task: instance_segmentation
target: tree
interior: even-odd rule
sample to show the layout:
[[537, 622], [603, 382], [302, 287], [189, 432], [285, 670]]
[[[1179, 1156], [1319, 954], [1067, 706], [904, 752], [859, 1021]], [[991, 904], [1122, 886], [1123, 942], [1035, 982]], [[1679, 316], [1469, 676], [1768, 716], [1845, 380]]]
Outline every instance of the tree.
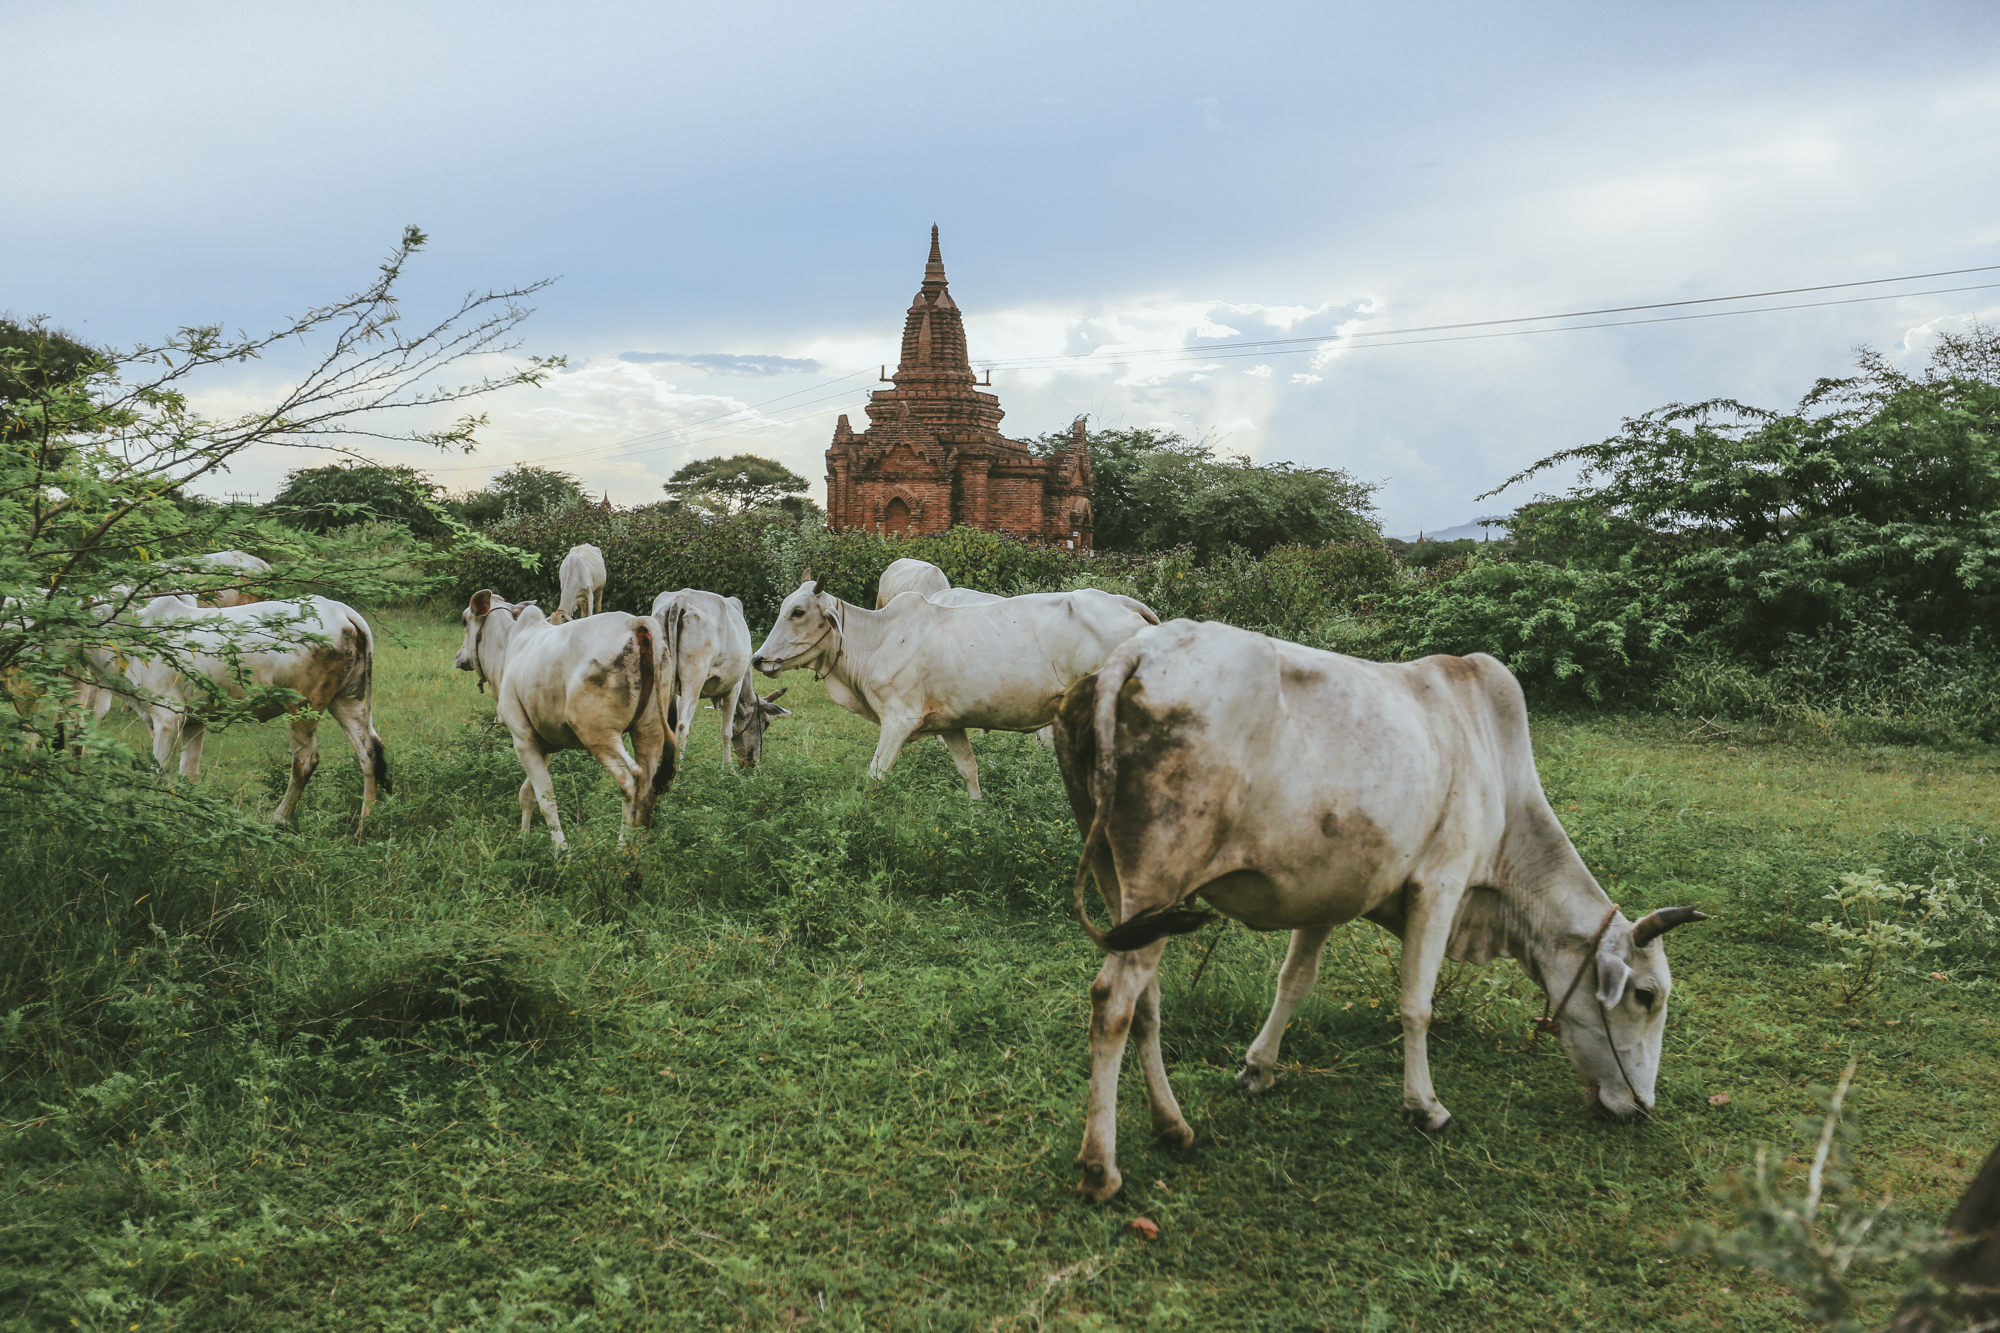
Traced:
[[663, 488], [669, 496], [687, 505], [721, 513], [734, 513], [778, 503], [782, 498], [809, 490], [810, 483], [777, 462], [750, 453], [732, 456], [693, 460], [675, 472]]
[[16, 415], [16, 404], [23, 410], [54, 387], [71, 380], [100, 361], [102, 353], [59, 330], [51, 329], [45, 319], [18, 320], [0, 317], [0, 345], [10, 353], [0, 363], [0, 438], [11, 438], [29, 428], [27, 421]]
[[587, 499], [579, 482], [569, 473], [523, 464], [518, 464], [493, 479], [484, 489], [464, 496], [454, 504], [458, 514], [467, 523], [483, 526], [511, 517], [555, 514]]
[[[241, 506], [183, 506], [180, 499], [259, 445], [337, 449], [351, 456], [369, 441], [399, 441], [470, 450], [483, 417], [469, 414], [444, 427], [391, 431], [382, 419], [405, 409], [446, 409], [511, 385], [536, 385], [563, 360], [544, 357], [457, 385], [439, 385], [435, 377], [466, 357], [510, 352], [510, 335], [530, 313], [521, 300], [545, 284], [471, 294], [427, 328], [404, 329], [396, 284], [427, 238], [410, 227], [367, 287], [260, 336], [225, 336], [220, 326], [193, 327], [134, 349], [52, 359], [36, 325], [0, 328], [0, 384], [6, 385], [6, 430], [0, 434], [0, 680], [8, 707], [0, 709], [0, 816], [18, 838], [55, 825], [85, 830], [99, 847], [173, 828], [203, 846], [237, 823], [229, 805], [177, 790], [100, 733], [77, 755], [63, 747], [92, 723], [75, 705], [90, 659], [149, 658], [174, 664], [186, 650], [170, 622], [151, 627], [130, 614], [160, 580], [159, 561], [230, 547], [258, 549], [290, 572], [265, 585], [280, 596], [322, 593], [362, 603], [395, 587], [388, 578], [409, 556], [354, 555], [308, 531], [263, 520]], [[303, 346], [318, 353], [302, 377], [263, 408], [224, 420], [204, 416], [190, 406], [189, 391], [203, 372]], [[232, 576], [181, 569], [173, 577], [178, 588], [222, 587]], [[278, 601], [267, 618], [282, 636], [286, 607]], [[461, 546], [483, 540], [461, 530]]]
[[[1218, 455], [1208, 442], [1193, 442], [1178, 433], [1147, 428], [1094, 431], [1090, 436], [1094, 528], [1097, 549], [1112, 551], [1150, 551], [1190, 543], [1205, 562], [1234, 544], [1258, 556], [1285, 543], [1313, 546], [1334, 542], [1372, 540], [1380, 536], [1371, 498], [1376, 487], [1340, 469], [1302, 468], [1288, 462], [1259, 465], [1240, 455]], [[1045, 434], [1038, 443], [1045, 449], [1069, 444], [1068, 433]]]
[[1503, 484], [1502, 490], [1552, 467], [1581, 464], [1580, 478], [1565, 497], [1544, 497], [1516, 514], [1514, 546], [1527, 557], [1577, 568], [1616, 569], [1656, 582], [1663, 596], [1688, 608], [1688, 627], [1716, 647], [1760, 659], [1829, 625], [1856, 624], [1886, 609], [1917, 636], [1957, 643], [2000, 621], [2000, 333], [1976, 324], [1967, 335], [1945, 334], [1924, 372], [1911, 377], [1864, 349], [1854, 377], [1819, 380], [1791, 413], [1725, 400], [1671, 405], [1627, 420], [1618, 435], [1553, 454]]
[[319, 533], [369, 521], [394, 521], [406, 524], [414, 535], [428, 538], [449, 532], [449, 524], [435, 512], [441, 487], [417, 469], [406, 466], [378, 466], [349, 462], [295, 470], [286, 475], [283, 487], [268, 507], [270, 513], [288, 526]]

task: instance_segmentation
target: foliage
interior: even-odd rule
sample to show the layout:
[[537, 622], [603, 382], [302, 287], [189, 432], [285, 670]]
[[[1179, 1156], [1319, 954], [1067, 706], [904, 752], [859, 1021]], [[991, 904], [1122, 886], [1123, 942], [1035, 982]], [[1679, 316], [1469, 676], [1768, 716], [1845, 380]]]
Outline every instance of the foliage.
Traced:
[[1659, 598], [1686, 606], [1687, 631], [1719, 650], [1769, 663], [1794, 637], [1853, 620], [1869, 606], [1888, 605], [1914, 636], [1956, 643], [2000, 614], [2000, 333], [1977, 325], [1968, 335], [1944, 334], [1927, 370], [1913, 378], [1867, 352], [1852, 378], [1819, 381], [1792, 412], [1780, 413], [1725, 400], [1667, 407], [1627, 420], [1619, 435], [1553, 454], [1506, 483], [1512, 485], [1549, 468], [1581, 465], [1580, 480], [1568, 495], [1516, 515], [1515, 544], [1530, 558], [1579, 568], [1627, 570], [1655, 584]]
[[21, 321], [0, 316], [0, 346], [9, 352], [0, 362], [0, 439], [11, 439], [32, 429], [26, 420], [15, 420], [17, 403], [23, 411], [48, 394], [100, 364], [102, 353], [40, 319]]
[[1399, 585], [1400, 565], [1386, 546], [1371, 541], [1318, 547], [1281, 546], [1259, 559], [1236, 547], [1203, 565], [1190, 547], [1177, 549], [1148, 564], [1136, 577], [1137, 595], [1166, 619], [1181, 617], [1221, 621], [1283, 638], [1310, 640], [1329, 618], [1361, 611], [1370, 599]]
[[462, 545], [433, 565], [442, 580], [440, 595], [462, 608], [479, 589], [490, 588], [511, 600], [534, 600], [552, 608], [559, 595], [559, 564], [571, 546], [595, 544], [604, 552], [609, 577], [605, 592], [605, 609], [646, 615], [658, 593], [690, 586], [741, 598], [752, 621], [775, 614], [777, 601], [765, 562], [762, 532], [771, 525], [786, 526], [786, 520], [765, 514], [726, 518], [658, 507], [613, 513], [587, 506], [505, 520], [482, 531], [492, 540], [486, 548]]
[[1711, 1258], [1723, 1265], [1764, 1269], [1796, 1291], [1815, 1320], [1835, 1329], [1858, 1333], [1874, 1324], [1858, 1317], [1850, 1269], [1875, 1267], [1896, 1268], [1936, 1252], [1936, 1230], [1888, 1219], [1888, 1202], [1868, 1200], [1854, 1185], [1850, 1146], [1859, 1134], [1845, 1102], [1857, 1066], [1851, 1062], [1834, 1089], [1816, 1091], [1823, 1112], [1816, 1123], [1802, 1122], [1800, 1128], [1816, 1141], [1804, 1178], [1782, 1171], [1784, 1159], [1768, 1145], [1759, 1146], [1752, 1167], [1738, 1176], [1731, 1194], [1741, 1213], [1741, 1226], [1726, 1235], [1704, 1224], [1693, 1229], [1682, 1241], [1683, 1252]]
[[1661, 600], [1647, 584], [1623, 573], [1476, 557], [1469, 562], [1441, 564], [1426, 579], [1384, 598], [1380, 604], [1389, 621], [1387, 650], [1393, 658], [1406, 659], [1437, 653], [1488, 652], [1500, 660], [1528, 687], [1597, 700], [1623, 698], [1667, 666], [1682, 643], [1681, 608]]
[[811, 483], [775, 461], [743, 452], [735, 456], [692, 460], [677, 470], [663, 487], [671, 498], [694, 508], [713, 513], [730, 514], [766, 506], [776, 506], [783, 498], [806, 491]]
[[522, 463], [508, 469], [492, 479], [484, 489], [461, 497], [452, 504], [461, 521], [476, 526], [488, 526], [503, 519], [550, 514], [585, 503], [587, 498], [576, 478], [567, 473]]
[[268, 511], [286, 525], [318, 534], [356, 524], [385, 521], [406, 524], [418, 537], [436, 537], [452, 531], [449, 524], [437, 515], [441, 487], [414, 467], [373, 465], [349, 462], [291, 470]]
[[[1300, 468], [1286, 461], [1259, 465], [1240, 455], [1217, 454], [1211, 445], [1153, 427], [1095, 431], [1090, 435], [1093, 521], [1097, 548], [1111, 552], [1157, 551], [1188, 543], [1204, 563], [1234, 545], [1259, 555], [1281, 544], [1318, 545], [1372, 540], [1379, 536], [1371, 498], [1377, 487], [1338, 469]], [[1069, 446], [1068, 432], [1045, 434], [1038, 443], [1046, 449]]]

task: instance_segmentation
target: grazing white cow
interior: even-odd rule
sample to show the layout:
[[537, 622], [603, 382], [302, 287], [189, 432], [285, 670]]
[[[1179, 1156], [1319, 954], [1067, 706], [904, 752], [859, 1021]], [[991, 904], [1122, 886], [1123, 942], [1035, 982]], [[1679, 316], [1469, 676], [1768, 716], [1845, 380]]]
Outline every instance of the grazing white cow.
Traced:
[[740, 599], [686, 587], [678, 592], [660, 593], [651, 607], [651, 616], [661, 624], [675, 672], [676, 711], [673, 719], [678, 747], [684, 754], [695, 711], [701, 699], [711, 699], [724, 716], [725, 757], [733, 750], [740, 767], [754, 767], [761, 757], [763, 732], [772, 718], [790, 713], [773, 702], [784, 690], [760, 699], [751, 670], [752, 640]]
[[583, 617], [594, 615], [602, 610], [603, 593], [607, 583], [607, 573], [602, 551], [594, 545], [582, 544], [571, 548], [563, 558], [559, 569], [560, 587], [559, 611], [572, 616]]
[[[590, 752], [611, 776], [623, 797], [622, 841], [629, 828], [650, 826], [656, 800], [674, 776], [678, 748], [668, 719], [673, 703], [673, 676], [660, 627], [652, 618], [611, 613], [558, 623], [532, 604], [506, 604], [488, 589], [479, 591], [462, 614], [466, 633], [454, 665], [495, 684], [498, 715], [509, 731], [526, 776], [519, 793], [522, 834], [527, 832], [538, 804], [558, 850], [566, 847], [546, 758], [558, 750], [582, 748]], [[628, 755], [620, 741], [629, 732], [636, 754]]]
[[[1254, 929], [1293, 932], [1271, 1014], [1247, 1052], [1237, 1084], [1255, 1093], [1272, 1085], [1282, 1032], [1314, 983], [1321, 949], [1333, 927], [1362, 916], [1399, 936], [1405, 1109], [1430, 1131], [1451, 1119], [1432, 1089], [1425, 1046], [1435, 983], [1445, 957], [1476, 963], [1513, 956], [1550, 996], [1561, 1041], [1595, 1102], [1617, 1117], [1652, 1107], [1671, 976], [1658, 936], [1704, 914], [1685, 908], [1660, 908], [1634, 923], [1621, 916], [1578, 857], [1545, 797], [1535, 769], [1521, 689], [1504, 667], [1484, 654], [1383, 665], [1310, 649], [1223, 625], [1179, 620], [1137, 633], [1065, 696], [1056, 725], [1063, 779], [1086, 842], [1075, 885], [1077, 916], [1108, 957], [1091, 988], [1091, 1075], [1080, 1193], [1104, 1201], [1121, 1188], [1115, 1157], [1115, 1087], [1128, 1031], [1137, 1033], [1155, 1134], [1179, 1147], [1193, 1140], [1169, 1085], [1160, 1050], [1158, 965], [1167, 935], [1189, 932], [1212, 918], [1191, 902], [1196, 896]], [[1091, 923], [1083, 897], [1091, 870], [1114, 923], [1108, 931]]]
[[[277, 823], [292, 817], [306, 784], [318, 766], [317, 728], [320, 715], [330, 715], [348, 738], [360, 764], [363, 787], [360, 821], [364, 825], [378, 794], [392, 791], [384, 744], [372, 725], [373, 632], [362, 615], [338, 601], [312, 596], [296, 604], [278, 602], [205, 609], [184, 595], [156, 598], [138, 612], [139, 621], [164, 633], [186, 652], [178, 666], [159, 658], [96, 663], [114, 690], [126, 696], [148, 725], [155, 761], [164, 769], [177, 743], [181, 748], [180, 773], [191, 781], [198, 778], [208, 722], [249, 698], [246, 685], [291, 690], [297, 697], [289, 701], [263, 699], [252, 712], [258, 721], [290, 715], [291, 772], [288, 787], [275, 813]], [[299, 642], [303, 634], [320, 641]]]
[[957, 608], [911, 593], [900, 594], [883, 610], [869, 611], [823, 593], [807, 570], [807, 579], [781, 606], [777, 622], [752, 663], [769, 676], [808, 666], [825, 679], [829, 695], [844, 708], [880, 725], [880, 735], [868, 774], [881, 778], [912, 736], [936, 734], [946, 743], [973, 799], [980, 799], [976, 761], [965, 729], [1034, 731], [1048, 724], [1069, 684], [1099, 667], [1119, 643], [1158, 619], [1098, 590], [1026, 595]]
[[880, 610], [902, 592], [912, 591], [927, 597], [952, 589], [949, 579], [940, 568], [928, 562], [911, 558], [900, 558], [887, 565], [878, 581], [878, 589], [875, 607]]
[[250, 583], [271, 572], [270, 563], [246, 552], [230, 550], [167, 560], [158, 564], [159, 576], [147, 585], [159, 596], [184, 596], [195, 600], [203, 607], [229, 607], [252, 604], [265, 599], [264, 594], [239, 586], [215, 586], [205, 578], [199, 588], [175, 586], [175, 574], [213, 576], [240, 570]]

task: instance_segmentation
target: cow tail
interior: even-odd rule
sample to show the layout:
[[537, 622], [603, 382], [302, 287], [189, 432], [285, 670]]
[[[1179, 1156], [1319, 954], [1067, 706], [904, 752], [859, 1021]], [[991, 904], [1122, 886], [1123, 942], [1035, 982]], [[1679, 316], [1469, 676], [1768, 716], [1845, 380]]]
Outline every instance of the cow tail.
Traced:
[[1118, 700], [1123, 686], [1137, 666], [1136, 654], [1119, 651], [1096, 673], [1091, 721], [1095, 751], [1088, 781], [1093, 809], [1073, 884], [1074, 908], [1081, 927], [1099, 948], [1108, 950], [1108, 934], [1091, 920], [1087, 906], [1086, 887], [1094, 855], [1105, 842], [1117, 781], [1116, 716]]
[[[676, 772], [678, 752], [673, 722], [673, 631], [663, 631], [660, 644], [654, 642], [652, 627], [656, 622], [650, 617], [641, 617], [635, 635], [641, 647], [642, 666], [640, 712], [651, 702], [658, 709], [664, 731], [662, 752], [650, 782], [656, 793], [669, 786]], [[633, 724], [637, 725], [639, 714], [635, 712]]]
[[686, 707], [691, 713], [695, 703], [682, 700], [679, 675], [681, 657], [680, 644], [684, 631], [685, 606], [677, 601], [668, 607], [662, 619], [666, 650], [665, 661], [667, 674], [672, 678], [668, 683], [664, 697], [663, 711], [669, 729], [677, 731], [680, 709]]
[[361, 644], [359, 672], [350, 687], [357, 692], [364, 705], [370, 740], [369, 763], [379, 794], [393, 795], [393, 786], [383, 741], [374, 731], [372, 716], [372, 680], [374, 649], [372, 631], [365, 620], [357, 614], [351, 623], [359, 633]]

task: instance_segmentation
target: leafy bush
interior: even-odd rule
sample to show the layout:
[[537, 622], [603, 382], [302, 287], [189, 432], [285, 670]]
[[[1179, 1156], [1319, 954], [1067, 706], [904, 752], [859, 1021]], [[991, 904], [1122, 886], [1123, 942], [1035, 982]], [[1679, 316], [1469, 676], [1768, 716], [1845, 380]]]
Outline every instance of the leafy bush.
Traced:
[[1645, 582], [1623, 572], [1564, 568], [1545, 564], [1476, 558], [1463, 565], [1449, 561], [1417, 586], [1382, 599], [1392, 656], [1404, 659], [1439, 653], [1488, 652], [1500, 660], [1530, 689], [1580, 695], [1594, 701], [1632, 696], [1668, 667], [1683, 642], [1680, 608], [1658, 596]]
[[534, 600], [553, 608], [559, 595], [559, 570], [562, 557], [576, 544], [595, 544], [603, 550], [609, 577], [605, 593], [606, 609], [646, 615], [659, 592], [694, 587], [741, 598], [752, 622], [773, 617], [778, 602], [761, 539], [764, 527], [785, 520], [758, 516], [722, 519], [657, 507], [616, 513], [585, 507], [503, 521], [484, 531], [492, 540], [532, 559], [525, 567], [518, 554], [492, 549], [462, 549], [436, 564], [443, 578], [442, 595], [461, 606], [482, 588], [490, 588], [511, 600]]
[[1289, 639], [1304, 639], [1331, 617], [1353, 612], [1366, 600], [1394, 589], [1401, 580], [1399, 562], [1387, 547], [1370, 541], [1317, 546], [1279, 546], [1259, 560], [1240, 547], [1203, 566], [1192, 548], [1178, 548], [1146, 566], [1137, 576], [1138, 595], [1165, 619], [1180, 618], [1220, 621]]

